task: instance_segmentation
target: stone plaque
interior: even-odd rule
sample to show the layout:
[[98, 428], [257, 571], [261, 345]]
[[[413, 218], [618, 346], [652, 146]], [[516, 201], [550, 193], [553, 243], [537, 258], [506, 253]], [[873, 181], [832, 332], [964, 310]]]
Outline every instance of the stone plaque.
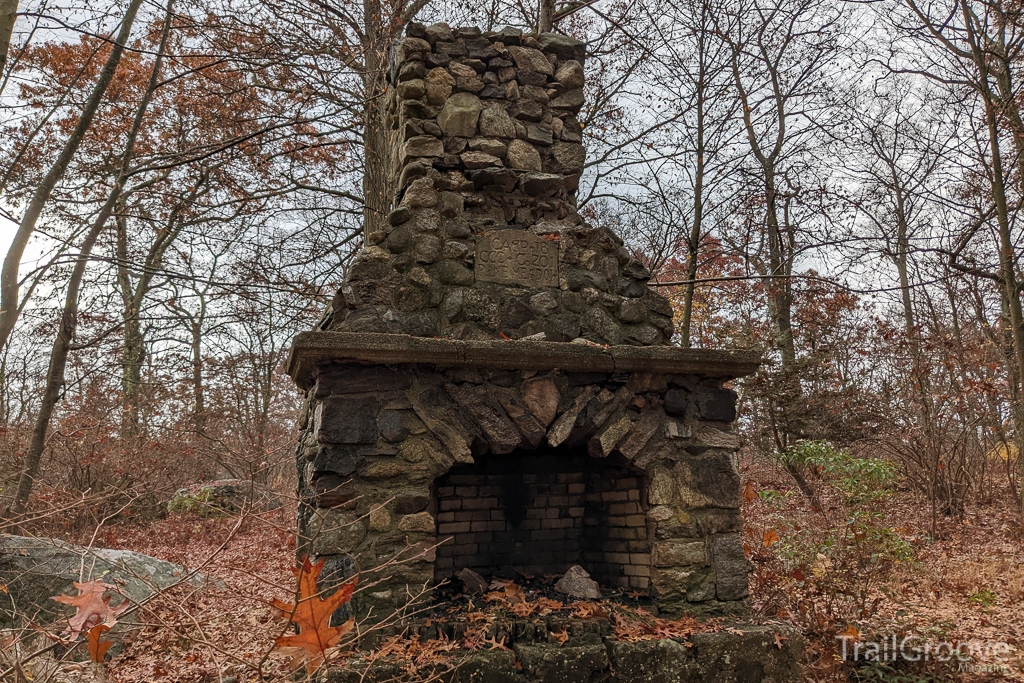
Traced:
[[530, 286], [558, 286], [558, 243], [546, 240], [532, 233], [509, 229], [495, 231], [480, 238], [476, 241], [475, 276], [477, 281], [483, 281]]

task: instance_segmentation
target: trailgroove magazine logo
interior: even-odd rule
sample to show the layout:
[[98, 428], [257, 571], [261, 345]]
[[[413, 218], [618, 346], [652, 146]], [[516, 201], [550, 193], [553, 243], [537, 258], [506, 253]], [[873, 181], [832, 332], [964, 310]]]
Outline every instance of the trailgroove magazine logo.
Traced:
[[835, 636], [841, 643], [841, 657], [846, 662], [866, 662], [891, 663], [899, 661], [912, 662], [941, 662], [955, 664], [958, 671], [969, 673], [1008, 673], [1011, 668], [1004, 663], [1014, 649], [1006, 642], [973, 640], [956, 642], [927, 640], [915, 635], [900, 637], [894, 634], [877, 640], [861, 639], [860, 635], [847, 632]]

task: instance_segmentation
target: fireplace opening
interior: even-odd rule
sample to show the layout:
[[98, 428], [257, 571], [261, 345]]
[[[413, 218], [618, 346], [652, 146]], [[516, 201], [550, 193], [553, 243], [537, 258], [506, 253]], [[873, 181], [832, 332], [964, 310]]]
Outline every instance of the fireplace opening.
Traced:
[[578, 563], [601, 585], [646, 592], [650, 582], [650, 539], [646, 520], [647, 482], [643, 474], [618, 455], [603, 459], [589, 457], [585, 449], [558, 448], [479, 456], [475, 465], [457, 465], [433, 483], [439, 545], [435, 566], [435, 578], [442, 581], [467, 567], [487, 577], [515, 578], [516, 572], [528, 575], [558, 575]]

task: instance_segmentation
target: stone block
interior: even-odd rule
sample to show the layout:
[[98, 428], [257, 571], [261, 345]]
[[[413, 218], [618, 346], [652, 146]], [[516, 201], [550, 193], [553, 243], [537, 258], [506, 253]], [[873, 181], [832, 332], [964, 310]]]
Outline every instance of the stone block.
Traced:
[[307, 526], [306, 533], [312, 554], [319, 555], [330, 555], [353, 552], [366, 539], [367, 531], [365, 523], [359, 514], [353, 511], [345, 511], [330, 509], [318, 509], [312, 515]]
[[653, 547], [654, 556], [653, 561], [656, 567], [690, 566], [694, 565], [701, 566], [707, 564], [708, 560], [706, 545], [703, 541], [695, 541], [679, 539], [670, 539], [656, 542]]
[[698, 387], [694, 394], [695, 401], [697, 406], [699, 415], [706, 420], [732, 422], [736, 419], [736, 404], [737, 396], [735, 392], [729, 389], [720, 388]]
[[748, 593], [748, 563], [743, 548], [739, 533], [731, 533], [713, 538], [711, 542], [711, 552], [717, 589], [716, 593], [717, 599], [726, 601], [740, 600], [746, 597]]
[[450, 96], [456, 84], [455, 78], [444, 68], [437, 67], [426, 73], [424, 79], [427, 101], [432, 105], [439, 106], [443, 105]]
[[484, 108], [480, 115], [479, 121], [480, 133], [485, 136], [500, 138], [511, 138], [515, 137], [515, 129], [513, 121], [504, 108], [495, 106]]
[[541, 33], [537, 38], [538, 45], [541, 50], [552, 53], [562, 60], [574, 60], [583, 63], [586, 53], [586, 44], [578, 40], [562, 34], [552, 33]]
[[442, 141], [432, 136], [420, 135], [408, 139], [403, 146], [402, 153], [403, 164], [406, 164], [415, 159], [421, 157], [425, 157], [434, 158], [443, 156], [444, 152], [444, 147]]
[[537, 197], [543, 197], [552, 196], [561, 192], [564, 188], [564, 183], [563, 178], [560, 174], [540, 173], [525, 173], [520, 181], [520, 186], [523, 192], [530, 196]]
[[324, 446], [317, 451], [312, 460], [312, 468], [314, 472], [327, 472], [346, 477], [354, 473], [364, 460], [364, 456], [358, 453], [352, 447]]
[[604, 646], [599, 644], [578, 646], [528, 645], [517, 644], [514, 649], [522, 665], [524, 674], [541, 683], [585, 683], [598, 680], [609, 667], [608, 655]]
[[581, 89], [585, 81], [585, 76], [582, 65], [578, 61], [572, 60], [567, 60], [561, 64], [555, 74], [555, 80], [569, 90]]
[[688, 507], [693, 509], [707, 507], [736, 508], [740, 507], [740, 496], [741, 482], [730, 454], [710, 452], [708, 454], [678, 461], [675, 465], [674, 476], [681, 501]]
[[398, 523], [398, 530], [405, 532], [416, 532], [435, 533], [435, 521], [432, 515], [426, 511], [416, 513], [404, 516]]
[[430, 504], [430, 496], [426, 493], [401, 493], [395, 496], [394, 503], [394, 509], [396, 514], [405, 515], [416, 513], [424, 510]]
[[549, 106], [553, 109], [575, 113], [581, 108], [584, 102], [584, 95], [582, 89], [570, 90], [550, 101]]
[[324, 399], [319, 409], [320, 417], [317, 438], [321, 443], [348, 444], [371, 444], [377, 442], [377, 414], [379, 410], [379, 402], [373, 398], [352, 398], [332, 396]]
[[[509, 113], [514, 117], [522, 121], [533, 122], [537, 122], [542, 120], [544, 116], [544, 107], [535, 101], [529, 100], [521, 100], [513, 104], [509, 109]], [[527, 138], [527, 130], [524, 124], [522, 127], [522, 134], [520, 135], [517, 128], [516, 137], [523, 138]]]
[[517, 170], [538, 172], [541, 171], [541, 158], [537, 149], [527, 142], [517, 139], [511, 141], [508, 146], [506, 158], [510, 167]]
[[371, 509], [368, 518], [369, 530], [377, 532], [385, 532], [391, 529], [392, 525], [392, 516], [385, 506], [378, 506]]
[[463, 92], [451, 96], [445, 103], [437, 119], [438, 124], [446, 135], [470, 138], [475, 136], [477, 131], [477, 125], [482, 107], [479, 98], [472, 94]]
[[539, 50], [531, 48], [519, 46], [509, 46], [508, 49], [509, 54], [515, 62], [517, 67], [522, 70], [539, 73], [549, 76], [554, 76], [553, 66], [544, 53]]

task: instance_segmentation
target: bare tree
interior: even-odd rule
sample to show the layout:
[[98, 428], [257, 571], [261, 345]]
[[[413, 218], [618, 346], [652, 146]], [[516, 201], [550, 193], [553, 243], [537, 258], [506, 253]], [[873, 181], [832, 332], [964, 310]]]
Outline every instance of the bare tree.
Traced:
[[77, 324], [79, 294], [92, 250], [107, 222], [119, 204], [130, 176], [130, 166], [135, 144], [148, 107], [159, 84], [163, 53], [171, 27], [172, 2], [169, 2], [159, 45], [146, 90], [138, 107], [123, 150], [113, 186], [83, 240], [68, 285], [58, 331], [51, 352], [46, 384], [30, 441], [24, 456], [24, 462], [13, 501], [14, 514], [23, 514], [38, 472], [51, 419], [63, 385], [68, 356], [74, 340]]
[[105, 64], [82, 110], [77, 123], [67, 139], [58, 157], [37, 187], [20, 222], [0, 272], [0, 348], [6, 346], [17, 321], [19, 309], [20, 265], [30, 238], [36, 229], [36, 225], [54, 189], [64, 176], [93, 121], [116, 70], [128, 40], [142, 0], [131, 0], [122, 19], [119, 31], [113, 42]]

